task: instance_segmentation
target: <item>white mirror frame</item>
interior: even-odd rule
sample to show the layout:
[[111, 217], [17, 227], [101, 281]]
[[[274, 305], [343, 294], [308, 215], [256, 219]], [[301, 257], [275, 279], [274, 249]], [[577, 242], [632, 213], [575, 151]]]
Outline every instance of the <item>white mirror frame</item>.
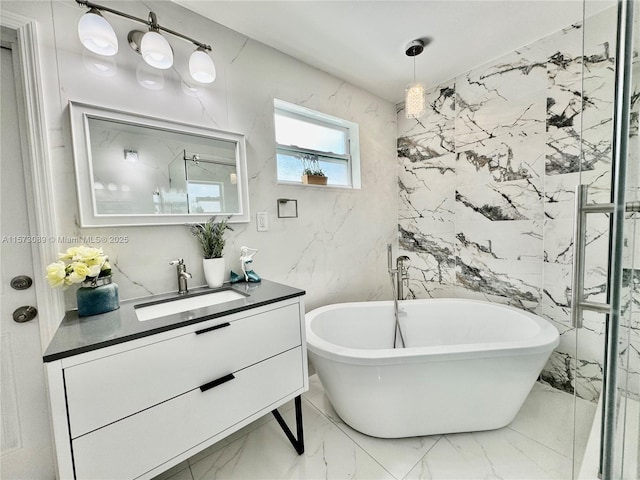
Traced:
[[[206, 222], [213, 214], [97, 214], [93, 184], [93, 172], [89, 128], [89, 118], [114, 121], [201, 137], [231, 141], [237, 144], [236, 170], [238, 175], [239, 212], [230, 215], [228, 223], [246, 223], [250, 221], [245, 136], [241, 134], [198, 126], [96, 106], [70, 101], [69, 108], [79, 210], [81, 227], [110, 227], [164, 225], [180, 225]], [[216, 215], [223, 217], [228, 214], [221, 213]]]

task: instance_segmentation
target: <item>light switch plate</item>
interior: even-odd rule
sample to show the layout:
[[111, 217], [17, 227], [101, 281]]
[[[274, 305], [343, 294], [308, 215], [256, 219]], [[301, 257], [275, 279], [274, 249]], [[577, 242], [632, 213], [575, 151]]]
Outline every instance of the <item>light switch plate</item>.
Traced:
[[268, 216], [267, 212], [257, 212], [256, 214], [257, 226], [257, 231], [261, 232], [265, 231], [268, 231]]

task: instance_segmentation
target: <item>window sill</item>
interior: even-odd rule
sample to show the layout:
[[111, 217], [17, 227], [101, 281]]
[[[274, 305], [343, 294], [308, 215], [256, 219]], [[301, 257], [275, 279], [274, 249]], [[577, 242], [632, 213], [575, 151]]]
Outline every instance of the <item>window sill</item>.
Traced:
[[314, 189], [324, 189], [339, 190], [356, 191], [361, 189], [350, 186], [336, 185], [322, 185], [304, 184], [301, 182], [280, 181], [280, 180], [276, 182], [278, 186], [296, 187]]

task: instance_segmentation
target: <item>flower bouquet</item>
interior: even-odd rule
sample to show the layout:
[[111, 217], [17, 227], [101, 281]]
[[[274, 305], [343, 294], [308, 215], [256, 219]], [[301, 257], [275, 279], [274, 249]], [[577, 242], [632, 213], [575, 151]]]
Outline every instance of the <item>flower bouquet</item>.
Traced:
[[78, 311], [78, 316], [89, 316], [108, 312], [119, 308], [118, 284], [111, 282], [111, 267], [106, 256], [101, 248], [79, 246], [67, 248], [66, 252], [58, 254], [59, 260], [47, 266], [46, 277], [51, 287], [61, 287], [65, 288], [75, 284], [82, 284], [76, 292]]
[[47, 266], [47, 279], [51, 287], [67, 287], [71, 285], [86, 282], [97, 284], [98, 278], [107, 277], [111, 275], [111, 268], [107, 257], [101, 248], [97, 248], [84, 246], [69, 247], [64, 253], [58, 253], [59, 260]]

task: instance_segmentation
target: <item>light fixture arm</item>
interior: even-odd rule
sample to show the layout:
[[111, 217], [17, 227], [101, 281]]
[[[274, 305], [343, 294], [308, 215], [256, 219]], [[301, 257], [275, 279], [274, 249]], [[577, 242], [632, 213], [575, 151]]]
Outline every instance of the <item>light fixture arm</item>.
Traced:
[[211, 51], [212, 50], [211, 46], [200, 42], [192, 38], [175, 31], [162, 26], [157, 23], [157, 18], [154, 12], [149, 12], [149, 16], [147, 20], [101, 5], [99, 5], [87, 0], [75, 0], [80, 5], [92, 9], [108, 12], [148, 26], [152, 30], [157, 32], [162, 31], [187, 41], [207, 51]]

